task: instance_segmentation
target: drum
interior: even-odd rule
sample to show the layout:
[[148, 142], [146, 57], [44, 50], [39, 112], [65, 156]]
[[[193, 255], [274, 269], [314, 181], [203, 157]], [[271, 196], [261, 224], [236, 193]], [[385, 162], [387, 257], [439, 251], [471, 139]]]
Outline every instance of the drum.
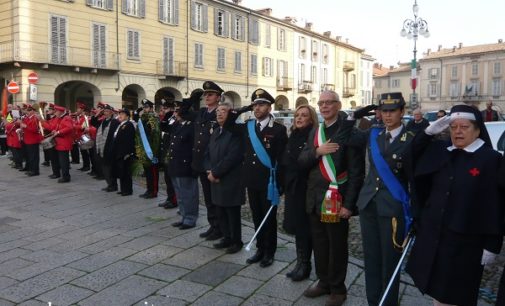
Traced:
[[80, 139], [78, 143], [81, 150], [88, 150], [92, 148], [94, 146], [95, 142], [88, 136], [90, 135], [83, 134]]
[[52, 148], [55, 147], [55, 141], [54, 136], [49, 136], [41, 141], [41, 143], [43, 150], [47, 150]]

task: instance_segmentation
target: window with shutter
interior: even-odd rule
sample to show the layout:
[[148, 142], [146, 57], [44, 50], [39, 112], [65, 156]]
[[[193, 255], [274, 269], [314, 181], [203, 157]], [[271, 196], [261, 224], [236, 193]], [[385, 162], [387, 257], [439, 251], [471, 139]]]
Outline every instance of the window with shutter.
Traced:
[[273, 70], [272, 59], [267, 57], [264, 57], [263, 60], [263, 75], [269, 77], [271, 77], [273, 74]]
[[127, 15], [143, 18], [145, 17], [145, 0], [122, 0], [122, 12]]
[[103, 9], [112, 10], [113, 8], [113, 0], [86, 0], [86, 5], [96, 8]]
[[497, 78], [492, 80], [492, 95], [495, 97], [501, 96], [501, 88], [502, 82], [501, 78]]
[[270, 24], [266, 24], [265, 31], [265, 47], [270, 48], [271, 46], [271, 26]]
[[279, 52], [280, 51], [285, 51], [286, 49], [286, 43], [285, 30], [280, 28], [278, 28], [278, 44], [277, 44]]
[[105, 25], [93, 23], [92, 27], [93, 31], [93, 44], [92, 48], [93, 58], [93, 66], [95, 67], [106, 68], [106, 29]]
[[214, 25], [214, 33], [219, 36], [225, 37], [225, 32], [226, 34], [225, 27], [226, 27], [225, 20], [226, 12], [222, 10], [215, 8], [214, 11], [215, 20]]
[[159, 20], [164, 23], [171, 24], [175, 25], [177, 22], [176, 14], [178, 14], [178, 9], [176, 9], [176, 3], [178, 3], [178, 0], [159, 0]]
[[250, 71], [252, 75], [256, 75], [257, 73], [257, 55], [255, 54], [251, 54], [250, 65], [251, 65], [250, 70]]
[[[112, 11], [113, 9], [114, 4], [113, 2], [114, 0], [106, 0], [106, 9]], [[117, 1], [118, 1], [120, 0], [115, 0]]]
[[222, 71], [226, 70], [225, 69], [225, 49], [223, 48], [218, 48], [218, 59], [217, 70]]
[[138, 31], [132, 30], [128, 30], [127, 33], [127, 58], [130, 59], [135, 60], [139, 60], [140, 58], [140, 34]]
[[167, 75], [173, 75], [174, 73], [174, 39], [171, 37], [164, 37], [163, 42], [163, 70], [166, 76]]
[[195, 46], [195, 59], [194, 64], [196, 68], [203, 68], [203, 44], [199, 43], [196, 43]]
[[243, 41], [245, 35], [245, 31], [244, 27], [245, 23], [244, 17], [240, 15], [234, 15], [232, 27], [232, 37], [233, 39]]
[[208, 30], [208, 8], [205, 4], [194, 1], [192, 1], [191, 4], [191, 25], [192, 29], [198, 31], [203, 32], [207, 32]]
[[54, 16], [50, 16], [51, 32], [50, 40], [51, 48], [51, 62], [58, 64], [66, 64], [67, 60], [66, 47], [67, 44], [66, 39], [66, 17]]
[[242, 71], [241, 60], [241, 53], [240, 51], [236, 51], [235, 54], [235, 72], [240, 72]]

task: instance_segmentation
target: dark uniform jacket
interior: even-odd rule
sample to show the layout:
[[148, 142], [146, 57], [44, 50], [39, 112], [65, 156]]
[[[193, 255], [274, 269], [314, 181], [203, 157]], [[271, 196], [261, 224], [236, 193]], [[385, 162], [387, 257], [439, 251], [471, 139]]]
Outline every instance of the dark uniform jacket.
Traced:
[[113, 137], [114, 133], [118, 126], [120, 122], [116, 119], [112, 117], [109, 121], [105, 120], [102, 121], [99, 127], [101, 129], [105, 129], [108, 124], [109, 128], [104, 147], [103, 158], [111, 163], [114, 159], [113, 150], [112, 151], [113, 145], [112, 146], [113, 141]]
[[216, 108], [210, 112], [208, 112], [206, 107], [199, 110], [195, 115], [194, 124], [194, 136], [195, 134], [194, 140], [192, 162], [191, 166], [196, 172], [201, 173], [205, 172], [204, 162], [208, 144], [210, 140], [210, 136], [216, 127]]
[[171, 139], [167, 155], [167, 164], [166, 170], [171, 177], [192, 177], [194, 172], [191, 167], [192, 157], [192, 150], [194, 139], [194, 133], [195, 131], [193, 122], [188, 121], [174, 123], [171, 133]]
[[502, 238], [503, 206], [505, 202], [501, 197], [498, 185], [498, 171], [501, 160], [501, 155], [485, 144], [472, 153], [457, 149], [448, 151], [449, 144], [441, 141], [431, 141], [433, 137], [420, 132], [414, 140], [415, 176], [416, 189], [419, 196], [419, 202], [422, 206], [416, 240], [409, 259], [407, 270], [420, 290], [439, 300], [458, 305], [476, 305], [482, 269], [481, 260], [483, 248], [498, 254], [501, 248]]
[[[357, 130], [353, 128], [355, 121], [346, 120], [344, 115], [340, 113], [336, 122], [325, 130], [325, 136], [333, 142], [338, 143], [340, 147], [335, 153], [331, 154], [335, 167], [337, 176], [346, 171], [347, 172], [348, 181], [338, 186], [339, 190], [343, 198], [343, 206], [351, 211], [356, 212], [356, 201], [364, 179], [365, 173], [365, 156], [364, 149], [356, 146], [348, 146], [347, 143], [352, 132]], [[308, 179], [306, 203], [306, 209], [307, 213], [312, 213], [315, 211], [319, 216], [322, 202], [330, 183], [323, 176], [319, 167], [320, 158], [316, 158], [316, 149], [314, 145], [314, 139], [317, 129], [313, 129], [308, 138], [307, 143], [300, 155], [298, 160], [301, 166], [310, 170]]]
[[135, 150], [135, 128], [132, 122], [128, 121], [118, 127], [116, 136], [114, 137], [114, 130], [112, 133], [113, 138], [112, 139], [112, 144], [111, 151], [114, 160], [124, 159], [125, 156], [134, 154]]
[[413, 120], [409, 121], [406, 127], [407, 131], [410, 131], [416, 134], [421, 131], [424, 131], [429, 125], [429, 121], [422, 117], [421, 122], [417, 123]]
[[[281, 176], [282, 178], [282, 169], [278, 166], [287, 142], [287, 131], [285, 126], [273, 121], [273, 117], [270, 117], [271, 122], [260, 131], [256, 126], [255, 131], [262, 144], [269, 156], [273, 165], [277, 167], [277, 185], [280, 189], [279, 190], [282, 194]], [[268, 186], [270, 175], [270, 169], [264, 166], [258, 158], [252, 146], [250, 138], [247, 129], [247, 122], [242, 127], [246, 136], [244, 141], [245, 151], [243, 167], [243, 173], [248, 174], [243, 176], [245, 188], [246, 187], [254, 189], [266, 190]], [[250, 119], [255, 121], [255, 119]]]
[[211, 183], [211, 187], [212, 203], [218, 206], [224, 207], [239, 206], [245, 203], [245, 193], [241, 183], [243, 154], [243, 140], [241, 136], [232, 134], [230, 131], [217, 127], [211, 136], [208, 148], [208, 152], [205, 164], [207, 170], [211, 171], [214, 177], [220, 180], [218, 183]]
[[175, 122], [175, 118], [173, 116], [174, 112], [170, 111], [170, 112], [166, 113], [160, 121], [160, 129], [162, 133], [162, 143], [161, 150], [160, 154], [161, 158], [160, 162], [165, 163], [166, 156], [170, 145], [171, 140], [170, 139], [170, 135], [171, 129]]
[[[378, 203], [377, 208], [377, 212], [379, 216], [388, 217], [401, 217], [403, 220], [403, 207], [401, 203], [394, 198], [380, 177], [376, 168], [371, 154], [370, 141], [370, 131], [359, 135], [364, 138], [360, 140], [368, 145], [369, 171], [359, 195], [357, 206], [360, 211], [365, 209], [372, 199]], [[381, 154], [384, 159], [393, 173], [408, 194], [410, 189], [409, 182], [412, 178], [410, 151], [414, 134], [403, 127], [401, 131], [388, 146], [387, 151], [385, 148], [385, 131], [380, 132], [376, 140]]]

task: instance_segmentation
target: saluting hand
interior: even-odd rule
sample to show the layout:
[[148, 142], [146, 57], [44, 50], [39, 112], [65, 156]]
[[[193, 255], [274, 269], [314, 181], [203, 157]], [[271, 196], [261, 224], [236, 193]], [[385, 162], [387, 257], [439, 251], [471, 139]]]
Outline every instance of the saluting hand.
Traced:
[[338, 143], [330, 143], [331, 139], [328, 139], [327, 141], [316, 149], [316, 157], [318, 158], [321, 156], [329, 154], [334, 153], [339, 149], [339, 147]]

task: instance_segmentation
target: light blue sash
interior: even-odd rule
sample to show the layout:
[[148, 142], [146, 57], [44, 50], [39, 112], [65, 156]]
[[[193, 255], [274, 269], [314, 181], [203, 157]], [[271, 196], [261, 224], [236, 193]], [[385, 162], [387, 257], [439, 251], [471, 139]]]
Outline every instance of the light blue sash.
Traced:
[[262, 164], [270, 170], [270, 174], [268, 188], [267, 199], [270, 200], [273, 206], [277, 206], [280, 201], [280, 197], [279, 192], [277, 187], [276, 176], [276, 167], [273, 166], [271, 160], [269, 156], [257, 135], [255, 129], [255, 120], [250, 120], [247, 124], [248, 131], [252, 146], [257, 156]]
[[402, 204], [405, 223], [405, 238], [412, 223], [412, 219], [410, 211], [410, 198], [408, 194], [403, 187], [391, 170], [389, 166], [381, 154], [377, 142], [377, 138], [379, 134], [384, 128], [372, 128], [370, 133], [370, 137], [371, 155], [374, 162], [375, 167], [377, 170], [378, 174], [393, 197]]
[[141, 118], [139, 118], [138, 122], [138, 126], [140, 135], [144, 149], [148, 158], [150, 159], [153, 164], [157, 164], [158, 162], [157, 158], [155, 157], [153, 153], [150, 145], [145, 132]]

